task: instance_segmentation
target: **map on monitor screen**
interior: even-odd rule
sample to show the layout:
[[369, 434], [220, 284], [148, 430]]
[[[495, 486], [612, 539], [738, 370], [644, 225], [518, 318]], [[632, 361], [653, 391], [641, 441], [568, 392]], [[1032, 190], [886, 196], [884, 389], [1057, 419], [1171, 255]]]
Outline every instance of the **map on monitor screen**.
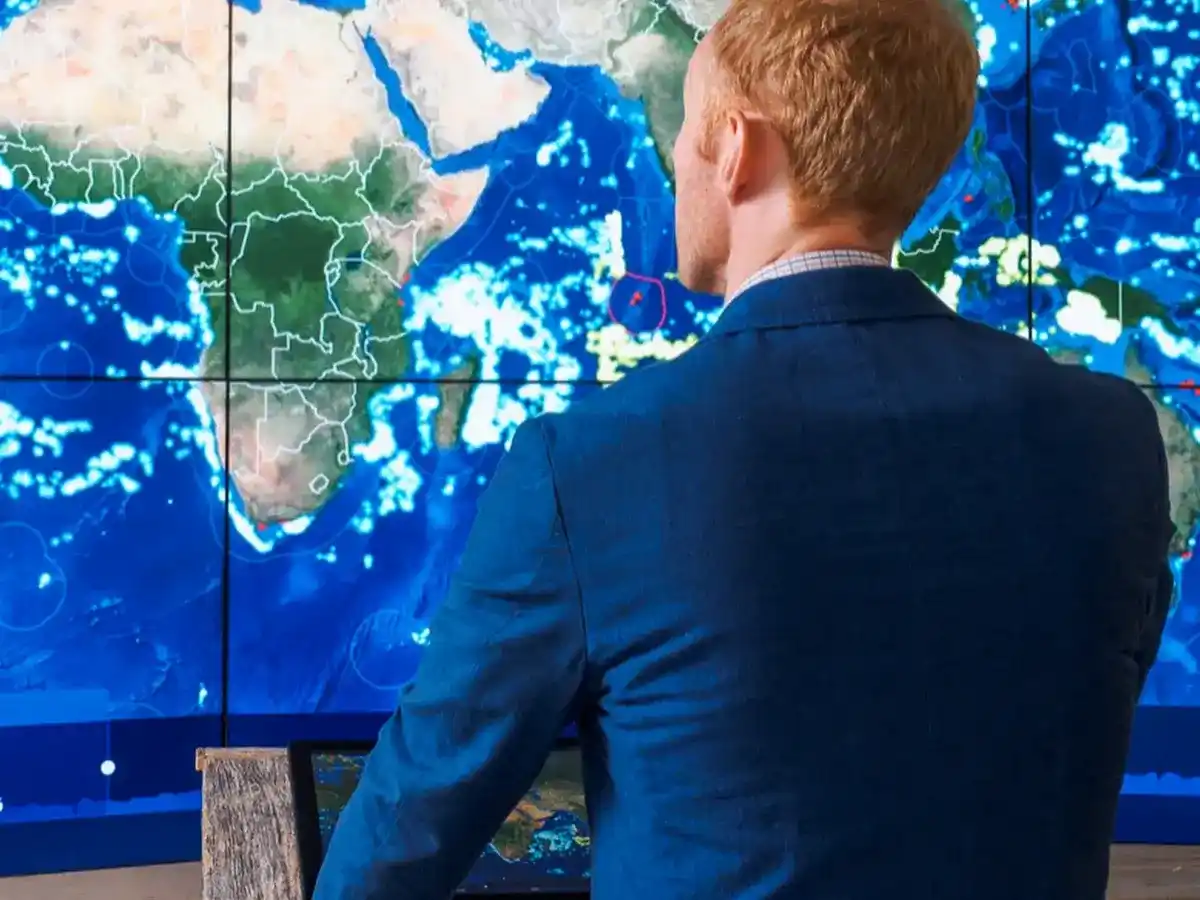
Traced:
[[[719, 302], [684, 290], [674, 272], [672, 145], [682, 119], [681, 84], [691, 50], [726, 5], [720, 0], [221, 0], [0, 0], [0, 726], [25, 729], [0, 752], [12, 772], [60, 752], [63, 727], [105, 722], [80, 757], [79, 779], [0, 785], [0, 816], [38, 818], [145, 809], [180, 800], [192, 782], [138, 782], [113, 749], [111, 723], [142, 722], [166, 732], [195, 720], [388, 711], [429, 639], [429, 620], [453, 572], [482, 491], [515, 428], [530, 416], [557, 410], [640, 367], [684, 353], [716, 318]], [[1146, 386], [1170, 449], [1179, 595], [1144, 702], [1200, 707], [1200, 593], [1191, 559], [1200, 501], [1200, 349], [1196, 348], [1198, 103], [1193, 36], [1200, 13], [1183, 7], [1047, 0], [954, 1], [974, 18], [982, 68], [975, 127], [952, 167], [894, 253], [960, 314], [1039, 343], [1060, 359], [1126, 375]]]
[[[459, 892], [524, 894], [534, 892], [586, 892], [589, 886], [590, 848], [580, 755], [577, 749], [558, 749], [551, 753], [535, 782], [501, 825], [463, 884]], [[315, 753], [312, 758], [313, 783], [316, 797], [316, 812], [322, 848], [327, 849], [338, 819], [360, 780], [367, 755], [360, 753]]]

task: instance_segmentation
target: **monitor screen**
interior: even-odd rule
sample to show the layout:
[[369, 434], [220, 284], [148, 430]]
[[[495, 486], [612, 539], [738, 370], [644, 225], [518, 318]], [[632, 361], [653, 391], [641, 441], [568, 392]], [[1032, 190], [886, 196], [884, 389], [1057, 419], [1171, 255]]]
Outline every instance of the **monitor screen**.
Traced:
[[[587, 890], [589, 883], [589, 842], [580, 757], [577, 747], [554, 750], [531, 788], [504, 821], [459, 890], [464, 893], [515, 893], [552, 891], [562, 893]], [[339, 817], [359, 781], [366, 758], [366, 752], [346, 753], [321, 752], [311, 755], [322, 853], [327, 847]]]

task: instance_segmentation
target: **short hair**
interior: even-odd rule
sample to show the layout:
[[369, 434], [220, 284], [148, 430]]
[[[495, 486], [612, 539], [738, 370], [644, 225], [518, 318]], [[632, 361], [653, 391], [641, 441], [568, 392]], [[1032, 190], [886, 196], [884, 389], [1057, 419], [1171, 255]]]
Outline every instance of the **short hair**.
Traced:
[[973, 120], [979, 64], [972, 23], [962, 0], [735, 0], [709, 34], [721, 86], [707, 102], [701, 152], [712, 152], [716, 128], [722, 116], [735, 108], [765, 118], [786, 144], [793, 188], [793, 206], [802, 203], [813, 216], [852, 215], [871, 231], [899, 232], [906, 228], [947, 170], [968, 134]]

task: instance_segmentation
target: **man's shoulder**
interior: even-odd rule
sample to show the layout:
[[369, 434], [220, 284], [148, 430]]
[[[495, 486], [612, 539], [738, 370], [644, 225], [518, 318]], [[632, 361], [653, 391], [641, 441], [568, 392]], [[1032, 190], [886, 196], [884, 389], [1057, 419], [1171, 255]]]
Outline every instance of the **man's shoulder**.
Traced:
[[540, 416], [540, 423], [552, 457], [566, 453], [576, 460], [589, 458], [592, 454], [605, 454], [621, 447], [630, 448], [638, 439], [638, 432], [661, 426], [665, 407], [684, 395], [680, 387], [689, 381], [688, 371], [695, 368], [695, 361], [689, 361], [690, 352], [677, 358], [635, 370], [616, 382], [581, 384], [575, 388], [570, 404], [565, 410]]
[[1054, 368], [1063, 393], [1068, 400], [1076, 400], [1079, 404], [1102, 414], [1107, 418], [1124, 418], [1134, 427], [1141, 427], [1158, 433], [1157, 414], [1146, 389], [1123, 377], [1113, 374], [1091, 370], [1077, 364], [1055, 363]]
[[1035, 399], [1040, 419], [1039, 435], [1052, 443], [1044, 446], [1064, 446], [1070, 449], [1061, 461], [1086, 477], [1121, 483], [1127, 487], [1160, 485], [1166, 479], [1168, 466], [1159, 412], [1146, 389], [1121, 376], [1086, 369], [1080, 365], [1052, 363], [1049, 370], [1027, 388]]
[[1017, 381], [1028, 395], [1043, 398], [1059, 410], [1060, 415], [1096, 421], [1098, 417], [1111, 422], [1119, 418], [1130, 421], [1133, 427], [1157, 432], [1157, 416], [1146, 390], [1124, 377], [1087, 368], [1080, 364], [1055, 360], [1042, 348], [1024, 338], [997, 330], [978, 322], [958, 319], [959, 326], [974, 336], [968, 346], [981, 367], [1017, 375]]

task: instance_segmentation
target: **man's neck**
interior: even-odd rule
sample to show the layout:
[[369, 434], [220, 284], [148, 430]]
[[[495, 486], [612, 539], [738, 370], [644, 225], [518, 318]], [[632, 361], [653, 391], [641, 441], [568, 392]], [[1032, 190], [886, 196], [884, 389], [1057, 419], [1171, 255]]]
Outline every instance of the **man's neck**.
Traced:
[[856, 251], [874, 254], [890, 260], [894, 241], [873, 241], [865, 239], [861, 233], [844, 227], [832, 227], [779, 235], [773, 240], [763, 240], [761, 235], [733, 247], [725, 271], [724, 297], [727, 303], [745, 282], [757, 272], [780, 261], [809, 253], [832, 251]]

